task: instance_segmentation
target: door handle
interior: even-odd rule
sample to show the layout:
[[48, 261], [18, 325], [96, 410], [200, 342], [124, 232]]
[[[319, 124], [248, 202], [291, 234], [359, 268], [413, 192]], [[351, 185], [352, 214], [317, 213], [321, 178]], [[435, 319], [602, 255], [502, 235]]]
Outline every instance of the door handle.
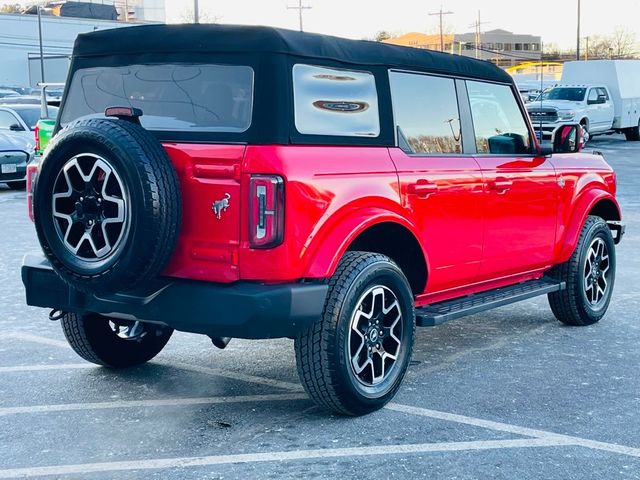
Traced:
[[489, 183], [490, 190], [495, 191], [498, 193], [503, 193], [509, 190], [513, 186], [513, 181], [507, 179], [502, 177], [499, 177]]
[[429, 182], [425, 180], [418, 180], [418, 182], [408, 185], [407, 189], [407, 193], [412, 195], [416, 195], [420, 198], [425, 198], [432, 194], [436, 193], [438, 190], [438, 186], [434, 183]]

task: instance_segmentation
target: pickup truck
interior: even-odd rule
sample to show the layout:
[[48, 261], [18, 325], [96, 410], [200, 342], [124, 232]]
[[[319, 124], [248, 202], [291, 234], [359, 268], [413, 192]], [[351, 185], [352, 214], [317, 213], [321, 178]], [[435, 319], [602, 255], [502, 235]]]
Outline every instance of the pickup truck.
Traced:
[[585, 143], [593, 135], [612, 131], [614, 116], [614, 106], [608, 88], [603, 85], [558, 85], [544, 92], [535, 100], [527, 105], [528, 113], [539, 136], [541, 130], [543, 138], [550, 138], [553, 132], [561, 125], [578, 123], [582, 126]]
[[594, 134], [607, 133], [623, 133], [628, 141], [640, 141], [640, 84], [637, 80], [640, 75], [640, 60], [594, 60], [592, 61], [575, 61], [565, 63], [559, 85], [544, 93], [534, 102], [528, 105], [528, 110], [537, 131], [542, 130], [542, 137], [547, 137], [559, 126], [578, 122], [582, 125], [585, 141]]

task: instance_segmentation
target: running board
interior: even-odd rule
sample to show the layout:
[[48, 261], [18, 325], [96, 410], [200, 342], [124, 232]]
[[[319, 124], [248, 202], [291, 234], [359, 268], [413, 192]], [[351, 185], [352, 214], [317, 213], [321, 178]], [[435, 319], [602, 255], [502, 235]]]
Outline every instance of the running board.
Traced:
[[560, 282], [546, 277], [540, 279], [528, 281], [514, 285], [500, 288], [432, 304], [416, 309], [416, 326], [436, 326], [448, 321], [514, 303], [541, 295], [566, 289], [566, 282]]

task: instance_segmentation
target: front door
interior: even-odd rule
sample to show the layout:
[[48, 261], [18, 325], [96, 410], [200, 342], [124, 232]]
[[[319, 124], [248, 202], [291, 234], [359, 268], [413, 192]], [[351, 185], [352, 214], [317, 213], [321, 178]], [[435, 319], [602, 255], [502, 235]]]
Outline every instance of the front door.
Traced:
[[554, 167], [546, 158], [533, 154], [532, 139], [521, 109], [510, 86], [473, 81], [466, 81], [475, 133], [477, 152], [476, 157], [482, 172], [485, 188], [484, 207], [485, 211], [484, 234], [484, 245], [479, 281], [491, 280], [545, 268], [551, 265], [555, 243], [557, 210], [558, 184]]
[[479, 166], [473, 156], [463, 156], [460, 123], [455, 83], [453, 79], [413, 73], [391, 71], [390, 78], [399, 148], [390, 148], [390, 154], [398, 172], [402, 202], [405, 217], [410, 219], [420, 234], [420, 240], [426, 251], [429, 270], [426, 292], [431, 293], [447, 290], [474, 282], [478, 274], [482, 254], [483, 226], [483, 184]]

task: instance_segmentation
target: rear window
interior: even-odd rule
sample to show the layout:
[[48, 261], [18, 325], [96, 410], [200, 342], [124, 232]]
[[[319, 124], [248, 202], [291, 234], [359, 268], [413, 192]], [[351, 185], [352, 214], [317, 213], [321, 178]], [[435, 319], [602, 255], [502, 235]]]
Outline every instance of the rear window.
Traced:
[[152, 65], [130, 65], [122, 67], [102, 67], [77, 70], [73, 76], [60, 121], [62, 125], [82, 117], [102, 117], [107, 107], [126, 106], [142, 109], [141, 124], [149, 130], [191, 132], [244, 132], [250, 127], [252, 112], [254, 76], [253, 68], [246, 66], [198, 64], [156, 64]]
[[[41, 110], [40, 106], [31, 108], [27, 107], [19, 107], [13, 108], [16, 113], [20, 116], [26, 125], [28, 125], [31, 130], [34, 130], [37, 123], [40, 118], [41, 114]], [[58, 112], [58, 108], [53, 106], [48, 106], [47, 110], [50, 118], [56, 118]]]

